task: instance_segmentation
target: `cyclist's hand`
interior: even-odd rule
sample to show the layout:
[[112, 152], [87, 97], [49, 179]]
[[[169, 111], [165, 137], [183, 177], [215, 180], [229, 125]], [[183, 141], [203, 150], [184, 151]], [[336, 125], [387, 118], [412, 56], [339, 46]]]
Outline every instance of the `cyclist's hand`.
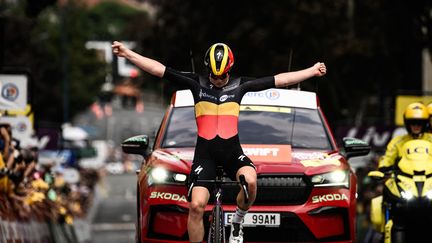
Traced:
[[112, 45], [112, 47], [113, 53], [120, 57], [126, 57], [126, 53], [129, 49], [122, 43], [117, 41], [114, 41]]
[[316, 63], [313, 67], [315, 77], [316, 76], [320, 77], [325, 75], [326, 73], [326, 67], [324, 63], [320, 62]]

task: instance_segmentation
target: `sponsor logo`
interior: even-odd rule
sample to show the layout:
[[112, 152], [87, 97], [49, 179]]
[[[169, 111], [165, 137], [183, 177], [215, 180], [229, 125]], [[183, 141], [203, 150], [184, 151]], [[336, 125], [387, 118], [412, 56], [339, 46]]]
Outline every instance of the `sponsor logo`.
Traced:
[[280, 96], [280, 95], [279, 91], [270, 89], [270, 90], [259, 92], [249, 92], [244, 96], [259, 98], [266, 98], [270, 100], [277, 100]]
[[245, 155], [241, 155], [237, 158], [241, 161], [243, 161], [246, 156]]
[[[238, 82], [234, 82], [234, 83], [226, 85], [227, 86], [222, 87], [222, 90], [230, 90], [239, 86], [239, 83]], [[231, 81], [232, 80], [228, 81], [231, 82]]]
[[417, 153], [422, 154], [428, 154], [429, 152], [427, 147], [417, 147], [413, 148], [407, 148], [407, 154]]
[[219, 190], [216, 195], [216, 201], [219, 201], [220, 199], [221, 194]]
[[337, 201], [348, 200], [347, 196], [345, 194], [341, 194], [335, 193], [333, 194], [317, 195], [312, 197], [312, 203], [319, 203], [324, 202]]
[[345, 143], [348, 145], [367, 145], [369, 144], [363, 141], [358, 139], [353, 138], [351, 139], [345, 140]]
[[279, 98], [280, 97], [280, 93], [278, 91], [274, 90], [268, 90], [267, 92], [266, 90], [265, 96], [270, 100], [275, 100]]
[[235, 95], [222, 95], [219, 100], [222, 102], [226, 101], [228, 98], [234, 98]]
[[293, 157], [298, 159], [301, 160], [319, 159], [324, 159], [326, 155], [327, 154], [322, 153], [315, 152], [311, 153], [292, 153]]
[[182, 202], [187, 202], [186, 197], [183, 195], [176, 194], [164, 192], [152, 192], [150, 196], [150, 199], [155, 199], [168, 200]]
[[199, 95], [200, 98], [207, 98], [217, 101], [217, 97], [214, 96], [206, 93], [201, 89]]
[[20, 132], [25, 132], [27, 129], [27, 125], [23, 122], [21, 122], [16, 125], [16, 130]]
[[128, 142], [147, 142], [147, 138], [145, 137], [140, 136], [137, 136], [129, 138], [125, 141]]
[[17, 86], [15, 84], [11, 83], [8, 83], [4, 85], [1, 91], [1, 94], [3, 98], [10, 101], [14, 101], [18, 98], [19, 94], [19, 90]]
[[264, 97], [265, 94], [262, 92], [249, 92], [244, 96], [255, 97], [260, 97], [258, 98]]
[[218, 50], [216, 54], [216, 61], [221, 61], [223, 57], [223, 53], [222, 50]]
[[[278, 156], [279, 148], [243, 148], [244, 151], [246, 155], [251, 156], [272, 156], [276, 157]], [[240, 160], [240, 157], [239, 158]]]
[[247, 156], [253, 161], [257, 160], [263, 162], [291, 162], [292, 157], [291, 154], [291, 145], [279, 145], [271, 144], [267, 145], [251, 144], [242, 144], [243, 153]]
[[197, 173], [195, 174], [200, 174], [203, 169], [203, 168], [200, 164], [194, 171]]

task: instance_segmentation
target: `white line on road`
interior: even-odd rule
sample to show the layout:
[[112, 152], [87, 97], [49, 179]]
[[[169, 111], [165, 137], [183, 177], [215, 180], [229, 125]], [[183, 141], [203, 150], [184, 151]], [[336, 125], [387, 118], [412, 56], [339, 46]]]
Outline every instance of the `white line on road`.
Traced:
[[92, 226], [92, 230], [95, 231], [130, 231], [135, 230], [135, 224], [131, 223], [99, 223], [97, 224], [93, 224]]

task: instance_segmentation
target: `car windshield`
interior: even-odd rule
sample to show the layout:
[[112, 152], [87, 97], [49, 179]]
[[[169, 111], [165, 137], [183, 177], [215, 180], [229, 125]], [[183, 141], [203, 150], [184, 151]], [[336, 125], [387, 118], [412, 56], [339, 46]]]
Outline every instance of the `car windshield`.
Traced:
[[[249, 106], [243, 105], [240, 108], [239, 125], [239, 135], [241, 144], [288, 144], [295, 148], [331, 150], [331, 143], [320, 116], [318, 110], [286, 107], [260, 106]], [[162, 143], [162, 147], [194, 147], [196, 143], [196, 135], [197, 131], [193, 107], [180, 107], [174, 108], [168, 123], [166, 132]]]

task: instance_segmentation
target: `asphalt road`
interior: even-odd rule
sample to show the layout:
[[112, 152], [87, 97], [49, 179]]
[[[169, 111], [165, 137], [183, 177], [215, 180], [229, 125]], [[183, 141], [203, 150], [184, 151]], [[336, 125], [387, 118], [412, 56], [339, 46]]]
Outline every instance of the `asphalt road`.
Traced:
[[105, 186], [103, 190], [104, 192], [96, 212], [92, 225], [92, 242], [97, 243], [120, 242], [125, 243], [130, 242], [134, 242], [135, 232], [136, 208], [136, 197], [135, 193], [136, 181], [136, 174], [124, 174], [122, 175], [108, 175], [105, 179]]

